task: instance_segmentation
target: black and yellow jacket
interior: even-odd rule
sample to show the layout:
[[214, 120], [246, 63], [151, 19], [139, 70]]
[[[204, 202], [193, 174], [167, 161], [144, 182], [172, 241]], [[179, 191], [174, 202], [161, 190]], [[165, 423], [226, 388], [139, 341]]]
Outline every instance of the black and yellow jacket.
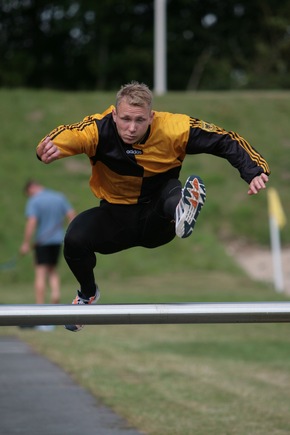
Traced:
[[256, 176], [263, 172], [270, 174], [268, 165], [264, 158], [240, 136], [236, 133], [226, 131], [216, 126], [182, 114], [176, 114], [155, 111], [153, 121], [141, 142], [133, 145], [127, 145], [119, 137], [112, 116], [113, 105], [102, 114], [95, 114], [87, 117], [81, 122], [69, 125], [61, 125], [48, 134], [60, 151], [60, 158], [85, 153], [90, 159], [92, 170], [90, 185], [93, 192], [98, 198], [106, 200], [111, 203], [130, 204], [147, 201], [154, 192], [169, 178], [178, 178], [183, 160], [187, 154], [209, 153], [227, 159], [234, 167], [238, 169], [242, 178], [248, 183]]

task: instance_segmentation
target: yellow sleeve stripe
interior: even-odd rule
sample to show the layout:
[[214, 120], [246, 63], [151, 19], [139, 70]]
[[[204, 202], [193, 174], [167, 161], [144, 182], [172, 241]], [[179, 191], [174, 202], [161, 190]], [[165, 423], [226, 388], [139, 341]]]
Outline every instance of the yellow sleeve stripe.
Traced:
[[263, 171], [268, 174], [270, 173], [270, 169], [265, 159], [249, 144], [246, 140], [236, 133], [231, 131], [227, 133], [234, 139], [234, 140], [238, 142], [241, 147], [245, 150], [250, 157], [258, 166], [262, 167]]
[[253, 161], [262, 168], [264, 172], [268, 174], [270, 173], [270, 169], [266, 161], [247, 141], [238, 134], [232, 131], [228, 132], [222, 128], [219, 127], [213, 124], [208, 123], [194, 118], [190, 118], [190, 126], [193, 128], [198, 128], [208, 132], [223, 135], [228, 135], [242, 147], [247, 153], [251, 159]]
[[92, 117], [88, 117], [90, 118], [86, 118], [85, 120], [78, 123], [67, 125], [62, 125], [54, 129], [50, 134], [50, 136], [52, 140], [56, 137], [61, 133], [66, 130], [74, 131], [72, 130], [80, 131], [84, 130], [87, 127], [89, 127], [96, 122], [95, 121]]

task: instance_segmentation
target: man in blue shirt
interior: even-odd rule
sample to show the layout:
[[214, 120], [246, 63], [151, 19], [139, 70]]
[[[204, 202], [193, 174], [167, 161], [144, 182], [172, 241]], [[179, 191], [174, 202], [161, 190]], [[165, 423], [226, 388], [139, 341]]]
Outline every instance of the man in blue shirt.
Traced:
[[57, 304], [60, 299], [60, 281], [57, 267], [60, 251], [64, 236], [64, 225], [66, 218], [69, 223], [75, 216], [75, 212], [66, 197], [61, 193], [45, 188], [36, 181], [32, 180], [27, 182], [24, 189], [25, 193], [29, 198], [26, 205], [25, 216], [26, 214], [26, 222], [23, 242], [20, 248], [20, 253], [24, 255], [28, 253], [31, 249], [34, 249], [35, 265], [35, 296], [37, 304], [43, 304], [45, 301], [46, 282], [48, 281], [51, 291], [51, 302]]

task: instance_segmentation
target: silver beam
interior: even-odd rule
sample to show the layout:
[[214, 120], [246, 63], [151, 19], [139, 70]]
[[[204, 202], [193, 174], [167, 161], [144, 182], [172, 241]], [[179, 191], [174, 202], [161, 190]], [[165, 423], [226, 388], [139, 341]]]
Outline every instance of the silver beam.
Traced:
[[166, 25], [167, 27], [166, 18], [166, 6], [167, 0], [154, 0], [154, 92], [158, 95], [163, 95], [167, 90], [167, 46], [166, 42], [167, 36]]
[[176, 303], [154, 304], [125, 304], [107, 305], [103, 304], [93, 305], [0, 305], [0, 326], [20, 326], [78, 324], [96, 325], [133, 324], [193, 324], [216, 323], [275, 323], [290, 322], [290, 302], [253, 302], [221, 303]]

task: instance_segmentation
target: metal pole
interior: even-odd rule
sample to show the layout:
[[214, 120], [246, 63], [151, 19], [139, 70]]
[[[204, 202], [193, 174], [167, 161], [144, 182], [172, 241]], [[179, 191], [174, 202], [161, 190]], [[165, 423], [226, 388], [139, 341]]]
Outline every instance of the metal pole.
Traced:
[[84, 305], [0, 305], [0, 326], [20, 326], [78, 324], [102, 325], [131, 324], [193, 324], [216, 323], [273, 323], [290, 322], [290, 302], [255, 302], [217, 303], [182, 303], [148, 304]]
[[154, 90], [157, 95], [162, 95], [166, 92], [167, 88], [167, 66], [166, 57], [167, 53], [166, 46], [166, 0], [155, 0], [154, 3]]
[[274, 286], [276, 291], [280, 293], [285, 290], [284, 285], [282, 265], [281, 251], [280, 232], [279, 228], [275, 219], [271, 215], [269, 219], [270, 227], [270, 234], [271, 244], [272, 256], [274, 276]]

